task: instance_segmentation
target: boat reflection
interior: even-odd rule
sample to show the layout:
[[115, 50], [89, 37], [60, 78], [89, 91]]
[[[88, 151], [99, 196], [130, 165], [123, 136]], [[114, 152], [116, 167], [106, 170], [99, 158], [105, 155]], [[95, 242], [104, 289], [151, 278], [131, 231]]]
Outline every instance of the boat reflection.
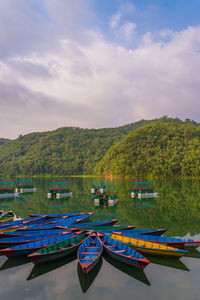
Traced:
[[84, 293], [87, 291], [95, 279], [101, 268], [102, 264], [102, 257], [98, 262], [96, 266], [87, 274], [84, 274], [79, 263], [77, 264], [77, 268], [78, 276], [81, 288]]
[[148, 279], [146, 275], [143, 270], [140, 270], [131, 266], [124, 264], [113, 259], [109, 256], [104, 253], [103, 255], [104, 259], [116, 268], [123, 272], [124, 273], [128, 275], [145, 284], [146, 285], [151, 285], [151, 284]]
[[9, 258], [8, 258], [0, 268], [0, 271], [2, 271], [7, 269], [12, 268], [25, 264], [30, 263], [30, 260], [26, 257], [11, 257]]
[[173, 258], [161, 257], [151, 255], [145, 255], [146, 258], [152, 263], [162, 265], [164, 266], [173, 268], [178, 269], [185, 271], [190, 271], [180, 259]]
[[132, 198], [133, 200], [133, 204], [134, 208], [139, 209], [141, 209], [154, 208], [155, 204], [155, 197], [153, 198], [149, 198], [145, 199], [147, 198], [144, 199]]
[[184, 256], [187, 257], [196, 258], [200, 258], [200, 252], [195, 248], [193, 249], [188, 249], [188, 253]]
[[27, 278], [28, 281], [36, 278], [42, 275], [59, 268], [77, 259], [77, 254], [75, 253], [68, 257], [57, 260], [51, 262], [35, 265], [34, 266], [29, 275]]

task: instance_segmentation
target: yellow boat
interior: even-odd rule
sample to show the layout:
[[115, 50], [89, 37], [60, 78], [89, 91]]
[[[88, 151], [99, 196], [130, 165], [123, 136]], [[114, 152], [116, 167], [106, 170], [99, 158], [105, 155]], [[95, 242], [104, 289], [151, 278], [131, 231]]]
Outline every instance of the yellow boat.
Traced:
[[110, 234], [111, 238], [118, 240], [124, 243], [128, 243], [130, 247], [131, 247], [140, 252], [152, 255], [156, 255], [160, 256], [171, 257], [179, 258], [185, 255], [188, 251], [182, 250], [177, 248], [171, 247], [156, 243], [143, 240], [130, 237], [124, 236], [117, 234]]
[[16, 215], [12, 212], [14, 211], [8, 211], [7, 213], [3, 214], [0, 218], [0, 223], [4, 223], [13, 221], [13, 220], [15, 216]]
[[[17, 227], [15, 226], [11, 227], [9, 227], [0, 229], [0, 233], [3, 232], [10, 232], [18, 230], [19, 229], [18, 225]], [[20, 227], [20, 230], [21, 229], [25, 229], [29, 227], [27, 226], [23, 226], [25, 227]]]

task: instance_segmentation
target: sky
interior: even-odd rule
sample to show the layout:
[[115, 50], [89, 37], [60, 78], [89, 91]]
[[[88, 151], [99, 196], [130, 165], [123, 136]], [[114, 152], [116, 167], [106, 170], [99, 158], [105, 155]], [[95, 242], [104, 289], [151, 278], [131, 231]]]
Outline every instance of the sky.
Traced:
[[183, 119], [189, 118], [199, 122], [200, 116], [200, 0], [194, 0], [56, 0], [0, 0], [0, 138], [16, 138], [21, 134], [37, 131], [46, 131], [66, 126], [86, 128], [94, 128], [115, 127], [145, 119], [159, 118], [166, 115]]

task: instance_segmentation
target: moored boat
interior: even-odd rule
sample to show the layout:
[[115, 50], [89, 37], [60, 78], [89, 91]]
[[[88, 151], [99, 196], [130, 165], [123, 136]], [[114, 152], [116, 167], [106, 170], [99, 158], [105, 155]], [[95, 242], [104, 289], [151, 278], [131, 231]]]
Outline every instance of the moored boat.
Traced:
[[94, 230], [96, 232], [108, 231], [109, 232], [116, 231], [131, 230], [135, 228], [134, 224], [133, 226], [122, 226], [118, 225], [110, 226], [105, 226], [101, 225], [103, 226], [87, 226], [89, 227], [85, 226], [78, 226], [78, 229], [87, 230]]
[[13, 220], [15, 217], [15, 215], [13, 211], [8, 211], [7, 213], [3, 214], [0, 218], [0, 223], [4, 223], [8, 222], [13, 221]]
[[58, 218], [69, 217], [76, 216], [84, 214], [85, 213], [69, 213], [65, 214], [29, 214], [30, 217], [40, 217], [45, 215], [46, 216], [49, 218]]
[[110, 255], [113, 258], [119, 261], [135, 267], [140, 269], [144, 269], [149, 263], [149, 261], [142, 255], [141, 254], [122, 242], [114, 239], [108, 236], [106, 236], [100, 233], [96, 233], [100, 241], [104, 247], [106, 253]]
[[119, 219], [111, 219], [113, 220], [109, 220], [94, 222], [90, 222], [86, 223], [76, 224], [69, 225], [70, 228], [79, 227], [83, 228], [86, 227], [102, 226], [111, 226], [115, 224], [118, 220]]
[[171, 247], [157, 243], [155, 243], [132, 237], [124, 236], [120, 235], [116, 233], [117, 234], [111, 234], [111, 238], [115, 239], [124, 243], [128, 243], [129, 246], [142, 253], [144, 253], [152, 255], [157, 255], [162, 256], [179, 258], [183, 256], [187, 253], [187, 251], [172, 247]]
[[69, 232], [65, 233], [62, 233], [62, 235], [59, 235], [55, 237], [45, 238], [41, 240], [33, 242], [23, 244], [12, 247], [7, 248], [3, 249], [0, 250], [0, 253], [8, 257], [19, 256], [25, 255], [25, 256], [49, 245], [65, 240], [65, 239], [73, 237], [73, 236], [77, 234], [74, 233], [70, 233]]
[[127, 232], [121, 232], [120, 234], [124, 236], [133, 237], [134, 237], [138, 239], [143, 239], [146, 241], [148, 241], [165, 245], [178, 248], [195, 248], [200, 246], [200, 240], [189, 239], [183, 238], [165, 237], [164, 237], [149, 235], [148, 236], [144, 235], [134, 234], [131, 232], [125, 231]]
[[70, 238], [41, 249], [29, 255], [28, 256], [28, 257], [34, 264], [43, 263], [66, 257], [75, 252], [83, 241], [88, 237], [88, 234], [82, 233], [82, 230], [80, 234], [77, 231], [77, 235]]
[[45, 230], [20, 230], [9, 232], [0, 232], [0, 240], [1, 242], [1, 238], [7, 238], [16, 237], [25, 236], [42, 235], [46, 234], [48, 235], [52, 234], [53, 235], [58, 233], [58, 234], [63, 232], [64, 231], [75, 231], [75, 229], [70, 229], [70, 228], [68, 229], [48, 229], [44, 231]]
[[[124, 231], [120, 233], [123, 235], [126, 235], [126, 233], [129, 234], [130, 232], [130, 236], [139, 234], [142, 235], [149, 235], [160, 236], [167, 231], [165, 230], [167, 229], [134, 229], [132, 230], [122, 230]], [[113, 230], [113, 232], [116, 231], [116, 232], [120, 232], [120, 230]]]
[[103, 247], [96, 235], [95, 233], [92, 233], [83, 243], [79, 248], [78, 251], [78, 257], [79, 263], [84, 273], [87, 274], [91, 271], [98, 262], [101, 256], [103, 249]]
[[33, 242], [41, 240], [45, 238], [52, 237], [53, 237], [67, 233], [69, 233], [69, 231], [66, 231], [57, 233], [53, 233], [45, 234], [47, 233], [43, 231], [43, 234], [34, 235], [24, 236], [13, 237], [5, 238], [1, 238], [0, 241], [0, 248], [3, 249], [1, 248], [13, 247], [17, 245]]
[[77, 216], [71, 217], [64, 219], [60, 219], [60, 221], [55, 223], [53, 221], [48, 224], [44, 225], [31, 225], [26, 228], [28, 230], [39, 230], [54, 229], [64, 229], [68, 227], [73, 224], [76, 224], [75, 228], [76, 226], [77, 228], [78, 223], [82, 221], [87, 219], [88, 218], [92, 215], [92, 213], [88, 213], [86, 214], [79, 215]]

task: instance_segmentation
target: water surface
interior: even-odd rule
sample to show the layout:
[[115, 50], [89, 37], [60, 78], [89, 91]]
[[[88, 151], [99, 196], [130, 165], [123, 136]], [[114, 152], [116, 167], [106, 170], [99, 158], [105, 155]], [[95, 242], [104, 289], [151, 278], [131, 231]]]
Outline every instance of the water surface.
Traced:
[[[111, 299], [170, 299], [199, 299], [200, 254], [197, 249], [181, 259], [149, 258], [152, 262], [142, 272], [119, 263], [104, 255], [102, 260], [91, 274], [86, 279], [77, 264], [76, 255], [54, 262], [39, 266], [35, 266], [26, 259], [10, 259], [0, 256], [0, 278], [2, 288], [0, 292], [1, 298], [12, 299]], [[159, 193], [159, 197], [153, 200], [143, 200], [133, 201], [130, 196], [131, 180], [115, 180], [106, 183], [118, 184], [118, 195], [119, 201], [117, 207], [96, 209], [90, 195], [90, 187], [92, 179], [88, 178], [53, 178], [51, 179], [34, 179], [34, 185], [38, 188], [36, 193], [9, 200], [0, 200], [0, 209], [8, 210], [13, 209], [18, 217], [27, 217], [29, 213], [54, 213], [77, 212], [93, 212], [92, 221], [105, 219], [118, 218], [121, 225], [133, 224], [140, 228], [167, 228], [168, 230], [165, 235], [174, 236], [191, 236], [200, 239], [200, 180], [154, 180], [155, 191]], [[73, 195], [69, 200], [47, 200], [47, 191], [48, 183], [54, 181], [65, 181], [70, 181]]]

